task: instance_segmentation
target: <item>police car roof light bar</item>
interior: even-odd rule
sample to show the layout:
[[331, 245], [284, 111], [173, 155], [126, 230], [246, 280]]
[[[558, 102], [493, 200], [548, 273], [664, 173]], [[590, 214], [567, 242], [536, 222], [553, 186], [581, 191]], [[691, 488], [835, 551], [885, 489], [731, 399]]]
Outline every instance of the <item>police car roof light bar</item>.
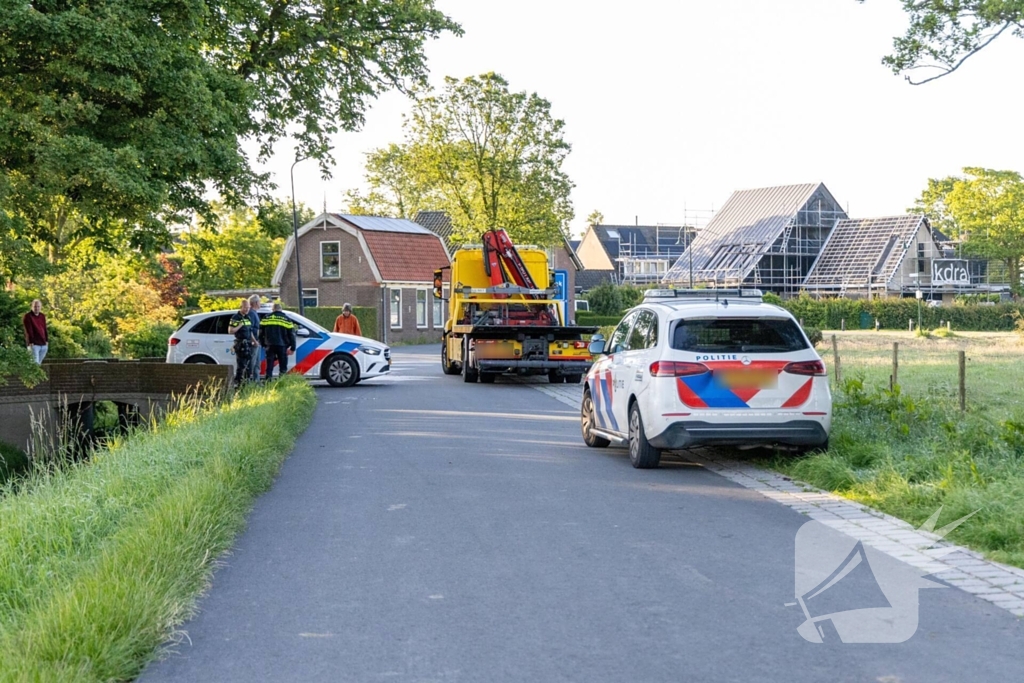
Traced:
[[656, 299], [691, 299], [718, 300], [722, 297], [751, 298], [760, 300], [763, 296], [763, 292], [759, 289], [748, 288], [730, 289], [712, 289], [655, 289], [647, 290], [644, 294], [645, 300]]

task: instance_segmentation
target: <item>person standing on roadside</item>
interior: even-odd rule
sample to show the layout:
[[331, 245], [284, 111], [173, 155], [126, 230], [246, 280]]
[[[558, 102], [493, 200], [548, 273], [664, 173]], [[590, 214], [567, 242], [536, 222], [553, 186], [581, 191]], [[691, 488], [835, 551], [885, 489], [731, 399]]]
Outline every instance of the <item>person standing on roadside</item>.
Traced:
[[254, 294], [248, 298], [250, 309], [248, 315], [251, 325], [251, 332], [253, 340], [253, 346], [248, 375], [248, 379], [259, 380], [261, 375], [260, 370], [261, 354], [260, 345], [260, 328], [261, 322], [258, 314], [261, 304], [259, 296]]
[[228, 332], [234, 336], [234, 350], [236, 358], [236, 371], [234, 380], [235, 388], [239, 387], [248, 377], [250, 371], [253, 346], [253, 341], [251, 329], [251, 322], [249, 315], [250, 306], [248, 300], [242, 299], [238, 311], [230, 318]]
[[358, 336], [362, 336], [359, 322], [352, 312], [352, 307], [350, 303], [343, 304], [343, 310], [341, 315], [337, 317], [334, 327], [334, 332]]
[[282, 377], [288, 370], [288, 356], [295, 352], [297, 340], [296, 335], [296, 325], [284, 314], [280, 303], [274, 303], [272, 312], [264, 318], [260, 327], [260, 342], [266, 351], [265, 381], [271, 381], [275, 359], [279, 366], [278, 378]]
[[46, 316], [41, 313], [42, 302], [37, 299], [32, 301], [30, 311], [24, 315], [23, 322], [26, 345], [35, 362], [41, 365], [48, 351], [48, 334]]

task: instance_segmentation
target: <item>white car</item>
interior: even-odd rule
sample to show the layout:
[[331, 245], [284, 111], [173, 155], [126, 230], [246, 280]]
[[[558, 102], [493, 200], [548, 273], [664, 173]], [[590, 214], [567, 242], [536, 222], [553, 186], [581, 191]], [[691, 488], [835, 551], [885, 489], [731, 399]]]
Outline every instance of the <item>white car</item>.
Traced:
[[[348, 387], [360, 381], [384, 375], [390, 371], [390, 348], [386, 345], [365, 337], [330, 332], [309, 319], [291, 312], [284, 312], [296, 325], [297, 345], [295, 354], [289, 357], [289, 372], [302, 374], [309, 378], [324, 379], [333, 386]], [[237, 310], [190, 314], [168, 340], [167, 363], [201, 363], [234, 365], [233, 336], [227, 332], [230, 319]], [[259, 312], [261, 319], [271, 312], [269, 308], [262, 308]], [[265, 369], [265, 353], [261, 351], [261, 374]]]
[[587, 446], [628, 445], [631, 463], [638, 468], [657, 467], [662, 451], [706, 445], [775, 446], [801, 451], [827, 447], [831, 424], [832, 400], [823, 362], [792, 315], [782, 308], [762, 302], [759, 290], [650, 290], [641, 305], [627, 312], [608, 340], [595, 338], [590, 348], [596, 359], [585, 381], [580, 423]]

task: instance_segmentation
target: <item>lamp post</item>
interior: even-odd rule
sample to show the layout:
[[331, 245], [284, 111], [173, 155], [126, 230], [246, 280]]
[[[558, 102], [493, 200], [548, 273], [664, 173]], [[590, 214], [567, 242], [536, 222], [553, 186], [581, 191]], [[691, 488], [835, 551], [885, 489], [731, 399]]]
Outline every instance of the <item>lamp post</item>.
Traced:
[[290, 172], [293, 214], [293, 243], [296, 267], [299, 315], [304, 315], [304, 308], [303, 291], [301, 275], [299, 241], [297, 219], [297, 214], [294, 185], [294, 168], [296, 164], [306, 159], [306, 157], [297, 157], [291, 166]]

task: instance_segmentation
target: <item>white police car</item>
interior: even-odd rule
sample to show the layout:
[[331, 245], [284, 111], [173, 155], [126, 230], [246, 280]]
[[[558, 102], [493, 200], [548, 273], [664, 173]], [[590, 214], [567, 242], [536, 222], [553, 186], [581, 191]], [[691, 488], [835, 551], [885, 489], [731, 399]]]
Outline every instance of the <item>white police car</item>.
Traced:
[[629, 310], [608, 340], [595, 338], [590, 349], [597, 359], [585, 379], [581, 416], [582, 435], [587, 446], [628, 445], [631, 463], [638, 468], [657, 467], [662, 451], [703, 445], [780, 446], [800, 451], [827, 447], [833, 405], [823, 362], [792, 315], [782, 308], [762, 302], [759, 290], [650, 290], [641, 305]]
[[[291, 312], [284, 312], [296, 325], [297, 345], [295, 354], [289, 357], [289, 372], [302, 374], [309, 378], [324, 379], [333, 386], [348, 387], [360, 381], [384, 375], [390, 371], [390, 348], [384, 344], [368, 338], [330, 332], [309, 319]], [[168, 340], [167, 363], [201, 363], [234, 365], [233, 336], [227, 332], [230, 320], [237, 310], [204, 313], [186, 316], [183, 324]], [[271, 312], [270, 307], [262, 307], [259, 312], [261, 319]], [[261, 372], [265, 371], [265, 354], [261, 352]]]

